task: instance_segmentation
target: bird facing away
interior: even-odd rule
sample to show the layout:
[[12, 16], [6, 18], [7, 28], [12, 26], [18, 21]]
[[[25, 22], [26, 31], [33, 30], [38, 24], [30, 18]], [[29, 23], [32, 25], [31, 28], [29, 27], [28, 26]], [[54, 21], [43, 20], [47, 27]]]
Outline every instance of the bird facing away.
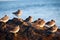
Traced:
[[17, 26], [18, 25], [10, 26], [11, 25], [7, 26], [6, 30], [7, 32], [15, 34], [16, 37], [16, 34], [20, 29], [19, 25]]
[[45, 26], [47, 27], [51, 27], [55, 25], [55, 20], [50, 20], [52, 21], [48, 21]]
[[22, 15], [22, 11], [21, 10], [17, 10], [19, 11], [12, 13], [18, 17]]
[[33, 20], [32, 16], [30, 16], [23, 21], [28, 22], [30, 22], [30, 24]]
[[53, 26], [47, 30], [53, 33], [55, 33], [58, 29], [59, 28], [55, 25]]
[[45, 23], [46, 22], [42, 19], [38, 20], [36, 23], [32, 23], [32, 27], [37, 28], [35, 29], [40, 29], [44, 27]]
[[0, 19], [1, 22], [7, 22], [9, 19], [10, 18], [6, 15]]

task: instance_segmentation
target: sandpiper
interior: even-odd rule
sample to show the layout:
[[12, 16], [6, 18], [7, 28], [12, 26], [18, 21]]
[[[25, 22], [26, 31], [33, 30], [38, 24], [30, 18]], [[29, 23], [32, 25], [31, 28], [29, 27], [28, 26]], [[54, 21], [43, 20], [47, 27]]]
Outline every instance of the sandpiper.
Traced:
[[50, 20], [52, 21], [48, 21], [45, 26], [49, 28], [50, 27], [54, 26], [55, 24], [55, 20]]
[[40, 18], [39, 17], [37, 21], [36, 19], [33, 23], [36, 23], [42, 19]]
[[30, 22], [30, 24], [33, 20], [32, 16], [30, 16], [23, 21], [28, 22]]
[[53, 26], [47, 30], [53, 33], [55, 33], [57, 30], [59, 28], [55, 25]]
[[9, 25], [6, 29], [7, 32], [12, 33], [16, 36], [18, 35], [16, 34], [20, 29], [19, 25], [17, 26], [16, 24], [13, 28], [13, 26], [10, 27]]
[[43, 19], [38, 22], [38, 23], [40, 27], [44, 27], [45, 23], [45, 21]]
[[6, 23], [9, 19], [9, 18], [6, 14], [4, 17], [0, 19], [1, 22], [5, 22]]
[[37, 28], [35, 29], [40, 29], [44, 27], [45, 23], [46, 22], [42, 19], [37, 22], [35, 23], [32, 23], [32, 27]]
[[23, 15], [22, 14], [22, 11], [21, 10], [17, 10], [19, 11], [12, 13], [15, 15], [19, 18], [19, 16]]

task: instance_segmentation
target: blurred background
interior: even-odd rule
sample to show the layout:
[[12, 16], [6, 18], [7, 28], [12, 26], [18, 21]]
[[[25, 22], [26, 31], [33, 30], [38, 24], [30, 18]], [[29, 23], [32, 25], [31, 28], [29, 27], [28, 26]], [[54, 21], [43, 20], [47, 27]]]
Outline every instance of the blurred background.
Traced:
[[[0, 17], [1, 19], [4, 15], [8, 15], [10, 18], [11, 20], [13, 17], [17, 17], [16, 16], [12, 14], [14, 12], [18, 10], [19, 9], [21, 9], [23, 14], [20, 16], [20, 18], [25, 19], [29, 16], [32, 16], [33, 18], [33, 20], [38, 20], [36, 19], [41, 18], [45, 20], [46, 22], [52, 20], [50, 19], [54, 19], [55, 20], [57, 25], [60, 26], [60, 0], [0, 0]], [[59, 28], [60, 28], [60, 27], [59, 26]]]

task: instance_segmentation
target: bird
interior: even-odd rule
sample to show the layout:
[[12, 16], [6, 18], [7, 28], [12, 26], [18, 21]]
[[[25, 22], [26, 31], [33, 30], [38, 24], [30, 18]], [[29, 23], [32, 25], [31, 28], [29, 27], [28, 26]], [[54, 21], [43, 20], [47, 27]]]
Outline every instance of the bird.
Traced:
[[38, 23], [40, 27], [44, 27], [45, 23], [45, 22], [42, 18], [41, 21], [40, 19]]
[[4, 22], [5, 23], [9, 20], [9, 16], [6, 15], [0, 19], [0, 22]]
[[15, 15], [19, 18], [19, 16], [23, 15], [22, 14], [22, 11], [20, 10], [17, 11], [12, 13]]
[[45, 26], [49, 28], [55, 25], [55, 20], [50, 20], [52, 21], [48, 21]]
[[46, 30], [50, 32], [52, 33], [55, 33], [58, 29], [59, 28], [55, 25], [50, 28]]
[[30, 22], [30, 24], [33, 20], [32, 16], [30, 16], [23, 21], [28, 22]]
[[41, 20], [41, 18], [38, 18], [38, 20], [36, 20], [32, 23], [35, 23]]
[[45, 21], [42, 19], [38, 20], [37, 22], [33, 23], [32, 22], [32, 27], [34, 27], [34, 28], [39, 30], [43, 28], [45, 24]]
[[20, 29], [19, 25], [17, 25], [9, 26], [11, 25], [7, 26], [6, 31], [10, 33], [13, 33], [16, 37], [17, 35], [17, 33]]

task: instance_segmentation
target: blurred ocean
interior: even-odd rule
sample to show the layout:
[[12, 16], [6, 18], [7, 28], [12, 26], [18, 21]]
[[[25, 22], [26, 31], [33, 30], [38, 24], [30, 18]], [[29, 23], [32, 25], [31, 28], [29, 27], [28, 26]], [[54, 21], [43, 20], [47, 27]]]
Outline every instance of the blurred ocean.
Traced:
[[0, 1], [0, 18], [1, 18], [5, 15], [7, 14], [10, 18], [11, 20], [13, 17], [17, 17], [11, 13], [14, 13], [12, 12], [19, 10], [17, 9], [21, 9], [23, 12], [22, 16], [20, 17], [24, 19], [28, 17], [28, 16], [32, 16], [34, 20], [39, 19], [37, 18], [41, 18], [45, 20], [46, 22], [52, 19], [54, 19], [55, 20], [57, 25], [60, 26], [60, 0], [21, 0], [19, 1]]

